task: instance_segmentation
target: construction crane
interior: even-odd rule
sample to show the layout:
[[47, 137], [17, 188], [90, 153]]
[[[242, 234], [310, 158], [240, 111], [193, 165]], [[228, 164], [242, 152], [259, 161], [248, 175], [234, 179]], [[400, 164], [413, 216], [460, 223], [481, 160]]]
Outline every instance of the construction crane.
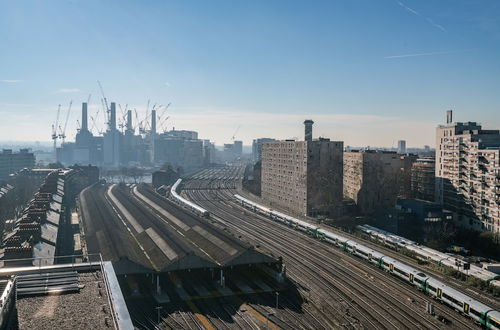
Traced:
[[139, 132], [143, 131], [142, 130], [141, 124], [139, 120], [138, 115], [136, 108], [134, 108], [135, 117], [136, 121], [135, 119], [136, 126], [133, 127], [134, 132], [136, 128], [139, 128]]
[[121, 116], [119, 119], [119, 126], [121, 129], [121, 130], [123, 134], [123, 130], [126, 126], [127, 122], [127, 116], [128, 104], [125, 105], [125, 109], [124, 107], [123, 109], [120, 103], [119, 106], [121, 112]]
[[238, 133], [239, 129], [240, 129], [241, 125], [239, 125], [233, 134], [231, 138], [231, 141], [234, 141], [237, 133]]
[[68, 121], [69, 119], [70, 114], [72, 105], [72, 101], [70, 101], [70, 102], [66, 116], [64, 127], [61, 131], [61, 126], [59, 126], [60, 131], [59, 138], [63, 139], [62, 140], [63, 145], [65, 142], [66, 134], [65, 136]]
[[171, 117], [169, 116], [168, 116], [163, 120], [161, 121], [159, 125], [164, 133], [167, 131], [165, 125], [166, 121]]
[[54, 124], [52, 124], [52, 135], [51, 135], [53, 142], [54, 155], [54, 159], [56, 158], [57, 140], [58, 136], [57, 132], [57, 128], [59, 124], [59, 119], [61, 106], [59, 103], [57, 113], [56, 120]]
[[[165, 114], [168, 108], [170, 107], [171, 103], [168, 103], [164, 108], [162, 112], [158, 117], [159, 122]], [[157, 111], [159, 112], [163, 106], [160, 106]]]
[[149, 114], [150, 100], [148, 99], [146, 110], [146, 116], [144, 122], [143, 129], [143, 133], [146, 133], [146, 130], [150, 128], [148, 127], [149, 123]]
[[91, 116], [90, 116], [92, 124], [90, 130], [93, 134], [93, 129], [96, 128], [99, 135], [102, 135], [102, 130], [97, 127], [96, 126], [96, 118], [98, 118], [99, 112], [99, 110], [97, 110], [95, 117]]
[[102, 101], [104, 108], [105, 106], [106, 116], [106, 122], [110, 121], [109, 120], [110, 115], [110, 111], [111, 111], [108, 105], [108, 102], [106, 97], [104, 93], [104, 91], [102, 85], [99, 80], [97, 82], [99, 86], [102, 96]]

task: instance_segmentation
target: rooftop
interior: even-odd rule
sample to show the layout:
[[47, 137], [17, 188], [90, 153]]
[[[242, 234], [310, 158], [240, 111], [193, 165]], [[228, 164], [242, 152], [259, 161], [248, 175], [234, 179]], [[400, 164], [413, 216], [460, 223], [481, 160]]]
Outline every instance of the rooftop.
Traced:
[[[253, 247], [233, 236], [226, 230], [188, 213], [180, 207], [157, 194], [148, 185], [130, 186], [120, 185], [106, 186], [99, 185], [84, 191], [80, 198], [82, 207], [87, 245], [90, 253], [101, 251], [104, 259], [112, 261], [118, 274], [129, 273], [160, 272], [200, 268], [219, 268], [244, 264], [277, 262], [277, 260], [258, 251]], [[113, 243], [112, 237], [117, 237], [120, 243]]]

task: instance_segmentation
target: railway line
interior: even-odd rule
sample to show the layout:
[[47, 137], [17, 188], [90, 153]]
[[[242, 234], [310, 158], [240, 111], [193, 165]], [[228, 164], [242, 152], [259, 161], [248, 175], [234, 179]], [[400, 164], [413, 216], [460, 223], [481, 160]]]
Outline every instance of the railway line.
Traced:
[[[330, 227], [326, 227], [330, 231], [338, 233], [338, 234], [358, 242], [361, 240], [362, 244], [373, 249], [381, 252], [386, 255], [405, 262], [413, 267], [422, 271], [438, 279], [457, 290], [468, 294], [476, 300], [497, 310], [500, 310], [500, 300], [486, 292], [450, 277], [436, 270], [430, 266], [420, 264], [417, 260], [392, 249], [386, 246], [373, 241], [369, 239], [364, 239], [352, 234]], [[222, 182], [215, 185], [220, 189], [221, 185], [225, 187], [224, 191], [225, 191], [224, 195], [219, 195], [218, 198], [222, 201], [233, 202], [233, 193], [236, 193], [234, 180], [223, 180]], [[231, 173], [237, 177], [241, 178], [242, 174], [240, 169], [233, 169]], [[199, 179], [207, 179], [206, 175], [201, 174], [196, 176]], [[218, 179], [226, 179], [231, 176], [224, 175], [224, 176], [219, 175]], [[232, 189], [231, 194], [227, 194], [227, 189]], [[244, 191], [238, 191], [237, 193], [245, 195]], [[201, 188], [205, 190], [209, 188]]]
[[[183, 215], [182, 209], [168, 207], [168, 202], [147, 189], [138, 189], [134, 186], [116, 185], [109, 186], [97, 185], [81, 194], [80, 207], [86, 228], [86, 233], [92, 247], [102, 248], [109, 259], [120, 259], [132, 251], [137, 258], [150, 268], [157, 268], [162, 260], [151, 247], [143, 244], [145, 241], [141, 239], [148, 230], [153, 230], [166, 240], [171, 248], [178, 254], [189, 253], [187, 246], [196, 243], [187, 237], [182, 241], [172, 238], [180, 231], [174, 219]], [[151, 295], [151, 285], [136, 284], [130, 287], [127, 303], [136, 326], [142, 329], [262, 329], [264, 316], [257, 310], [252, 309], [252, 313], [242, 311], [241, 307], [249, 297], [242, 296], [236, 301], [232, 298], [215, 296], [207, 300], [201, 299], [184, 301], [177, 293], [172, 286], [165, 284], [168, 280], [163, 276], [162, 289], [171, 299], [170, 303], [164, 304], [159, 312], [161, 321], [158, 323], [157, 305]], [[193, 297], [198, 294], [186, 279], [181, 286]], [[211, 292], [218, 292], [214, 284], [206, 279], [202, 284]], [[161, 212], [150, 205], [151, 199], [158, 203], [166, 203], [159, 208], [165, 212]], [[193, 219], [183, 223], [190, 228], [197, 225], [199, 220]], [[132, 293], [136, 288], [137, 292], [146, 293], [146, 297], [136, 298]], [[239, 288], [228, 279], [226, 283], [234, 292]], [[219, 242], [232, 249], [229, 243]], [[137, 276], [145, 275], [132, 275], [126, 282]]]
[[[241, 176], [237, 169], [230, 175], [221, 175], [222, 179], [212, 180], [208, 177], [185, 183], [184, 195], [209, 210], [214, 218], [251, 239], [284, 256], [287, 262], [290, 276], [304, 286], [308, 286], [317, 293], [328, 292], [328, 296], [322, 297], [340, 299], [343, 303], [336, 306], [325, 301], [317, 302], [319, 309], [329, 311], [323, 314], [331, 315], [352, 313], [362, 326], [372, 328], [425, 328], [448, 327], [477, 328], [473, 323], [445, 307], [438, 306], [437, 311], [453, 322], [451, 326], [444, 325], [428, 315], [422, 318], [422, 312], [416, 314], [415, 310], [423, 311], [429, 298], [399, 281], [353, 257], [312, 239], [306, 235], [297, 239], [297, 232], [285, 227], [279, 228], [267, 219], [248, 214], [231, 201], [236, 179]], [[355, 323], [353, 319], [344, 317], [339, 320], [328, 320], [335, 323], [322, 325], [325, 328], [347, 323]], [[368, 282], [357, 273], [363, 273], [367, 276], [372, 277], [370, 282], [376, 281], [376, 287], [385, 289], [381, 290], [360, 283]], [[355, 273], [351, 271], [354, 266], [362, 271]]]
[[[161, 323], [157, 323], [157, 313], [153, 299], [132, 301], [129, 306], [135, 315], [143, 315], [135, 320], [139, 328], [150, 329], [170, 328], [175, 329], [258, 329], [266, 328], [283, 329], [327, 329], [336, 328], [359, 329], [425, 329], [444, 328], [477, 329], [471, 320], [436, 302], [413, 287], [354, 256], [288, 227], [278, 224], [263, 216], [257, 215], [235, 203], [233, 197], [242, 175], [242, 168], [232, 167], [216, 170], [183, 182], [184, 190], [179, 194], [211, 212], [211, 221], [276, 256], [284, 258], [291, 284], [299, 294], [289, 291], [280, 292], [279, 307], [274, 306], [274, 294], [245, 295], [185, 301], [179, 298], [172, 289], [165, 289], [173, 300], [160, 311]], [[167, 240], [176, 253], [188, 253], [183, 243], [179, 245], [167, 238], [182, 231], [174, 219], [181, 216], [183, 209], [169, 207], [168, 202], [147, 188], [123, 186], [100, 187], [92, 193], [82, 194], [81, 206], [86, 209], [86, 217], [95, 217], [103, 222], [100, 234], [94, 232], [88, 239], [99, 241], [110, 254], [119, 257], [130, 252], [144, 262], [154, 263], [160, 259], [148, 250], [128, 244], [121, 244], [121, 240], [131, 238], [122, 236], [111, 240], [104, 235], [118, 226], [126, 226], [130, 237], [150, 228]], [[436, 313], [449, 322], [445, 324], [424, 311], [428, 302], [434, 302]], [[226, 284], [232, 291], [239, 291], [238, 285], [228, 280]], [[196, 289], [185, 286], [192, 296], [196, 296]], [[205, 283], [205, 287], [214, 290], [211, 283]], [[372, 243], [377, 250], [382, 250], [379, 245]], [[401, 255], [391, 250], [399, 260]]]

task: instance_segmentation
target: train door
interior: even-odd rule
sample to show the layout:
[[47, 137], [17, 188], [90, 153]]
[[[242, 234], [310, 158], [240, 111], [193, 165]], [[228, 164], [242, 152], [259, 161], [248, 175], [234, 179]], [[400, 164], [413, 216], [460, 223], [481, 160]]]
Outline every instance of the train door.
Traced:
[[463, 311], [465, 314], [469, 314], [469, 308], [470, 310], [469, 304], [465, 303], [464, 304]]
[[414, 281], [414, 274], [409, 273], [411, 274], [409, 274], [409, 279], [410, 283], [413, 283]]
[[443, 289], [439, 288], [437, 290], [437, 297], [440, 298], [442, 297], [442, 290]]
[[371, 253], [369, 253], [368, 256], [369, 261], [371, 262], [373, 257]]
[[393, 272], [394, 270], [394, 266], [395, 265], [391, 264], [389, 266], [390, 271]]

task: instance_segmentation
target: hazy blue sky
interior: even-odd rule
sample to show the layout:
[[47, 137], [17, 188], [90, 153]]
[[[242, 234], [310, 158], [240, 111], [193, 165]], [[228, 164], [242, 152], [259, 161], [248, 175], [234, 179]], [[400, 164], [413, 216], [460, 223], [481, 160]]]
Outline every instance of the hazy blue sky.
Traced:
[[98, 109], [100, 94], [96, 81], [101, 80], [108, 99], [144, 111], [147, 101], [164, 104], [171, 102], [169, 127], [198, 130], [202, 138], [211, 138], [219, 144], [229, 140], [237, 127], [241, 125], [237, 137], [248, 143], [254, 138], [266, 136], [279, 138], [302, 137], [302, 122], [306, 117], [315, 120], [315, 135], [344, 140], [346, 145], [394, 145], [397, 139], [406, 139], [409, 146], [434, 144], [434, 126], [443, 122], [445, 110], [454, 108], [456, 120], [476, 120], [491, 128], [500, 128], [500, 0], [380, 0], [278, 1], [264, 0], [136, 1], [118, 0], [30, 1], [0, 0], [0, 140], [49, 140], [51, 123], [55, 120], [57, 106], [60, 102], [65, 109], [71, 99], [75, 103], [66, 134], [73, 137], [80, 104], [92, 93], [92, 114]]

